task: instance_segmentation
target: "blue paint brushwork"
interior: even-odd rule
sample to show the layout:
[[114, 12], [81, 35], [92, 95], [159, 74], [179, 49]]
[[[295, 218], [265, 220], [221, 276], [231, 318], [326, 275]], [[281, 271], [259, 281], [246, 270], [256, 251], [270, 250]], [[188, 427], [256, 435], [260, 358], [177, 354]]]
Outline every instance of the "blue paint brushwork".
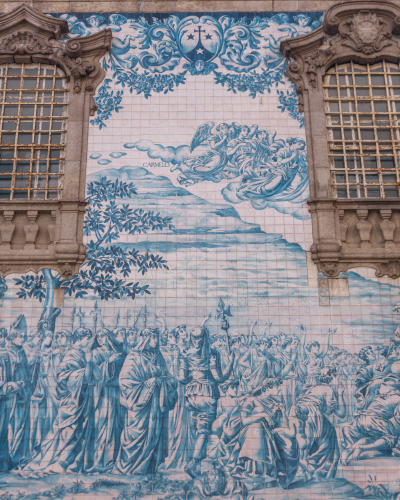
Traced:
[[[199, 124], [189, 144], [158, 144], [145, 137], [130, 137], [125, 144], [91, 153], [88, 157], [104, 167], [88, 174], [84, 228], [87, 257], [76, 276], [64, 277], [49, 269], [0, 279], [0, 500], [84, 500], [91, 496], [109, 500], [257, 500], [266, 499], [399, 500], [400, 486], [397, 478], [400, 465], [400, 294], [394, 281], [368, 279], [351, 270], [331, 282], [330, 306], [325, 305], [305, 249], [287, 228], [311, 233], [304, 211], [308, 188], [305, 140], [295, 134], [283, 138], [274, 130], [251, 123], [205, 121]], [[272, 92], [287, 123], [305, 123], [297, 108], [295, 93], [284, 74], [287, 63], [277, 50], [281, 38], [306, 33], [319, 26], [321, 13], [201, 14], [59, 14], [69, 22], [72, 37], [91, 34], [110, 26], [114, 34], [113, 49], [102, 61], [108, 75], [96, 95], [99, 110], [92, 121], [94, 138], [123, 108], [123, 100], [131, 91], [148, 98], [158, 93], [170, 93], [193, 77], [212, 75], [214, 83], [233, 93], [254, 97]], [[132, 158], [139, 150], [149, 161], [139, 166]], [[113, 167], [122, 158], [125, 166]]]
[[150, 158], [173, 164], [170, 171], [179, 171], [178, 182], [185, 187], [207, 181], [218, 183], [231, 179], [229, 184], [220, 191], [227, 203], [238, 204], [249, 201], [254, 209], [261, 210], [270, 207], [282, 213], [289, 214], [298, 219], [308, 219], [309, 215], [304, 213], [302, 205], [308, 198], [308, 171], [305, 139], [290, 136], [284, 140], [276, 137], [276, 131], [259, 129], [258, 125], [240, 125], [236, 123], [222, 123], [206, 122], [199, 126], [193, 137], [190, 145], [183, 145], [176, 147], [168, 147], [142, 139], [134, 143], [128, 143], [123, 146], [127, 149], [135, 149], [146, 152]]
[[[196, 76], [213, 75], [215, 83], [234, 93], [246, 93], [253, 98], [289, 83], [285, 74], [288, 61], [279, 50], [281, 40], [290, 37], [295, 37], [311, 32], [322, 24], [322, 13], [312, 13], [261, 13], [256, 15], [252, 13], [200, 14], [186, 15], [109, 14], [62, 14], [57, 16], [68, 21], [70, 29], [69, 37], [86, 36], [110, 27], [113, 32], [113, 39], [111, 51], [103, 59], [103, 67], [110, 75], [100, 87], [95, 99], [98, 109], [95, 119], [90, 122], [101, 129], [105, 126], [112, 113], [122, 109], [123, 93], [125, 89], [148, 98], [157, 93], [166, 94], [185, 84], [189, 75]], [[294, 90], [285, 96], [280, 95], [281, 112], [286, 111], [303, 126], [303, 117], [298, 113]], [[127, 28], [130, 32], [120, 39], [118, 33]], [[123, 89], [114, 91], [110, 86], [110, 81]]]

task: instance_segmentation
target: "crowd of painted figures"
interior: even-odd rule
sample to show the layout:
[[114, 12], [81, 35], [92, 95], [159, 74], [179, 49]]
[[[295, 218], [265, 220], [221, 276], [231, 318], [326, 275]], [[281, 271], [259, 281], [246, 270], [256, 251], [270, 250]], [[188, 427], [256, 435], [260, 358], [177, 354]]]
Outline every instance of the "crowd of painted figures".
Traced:
[[78, 473], [148, 474], [171, 470], [185, 472], [195, 479], [212, 463], [231, 477], [262, 477], [266, 481], [276, 481], [286, 489], [300, 475], [304, 480], [334, 477], [340, 460], [345, 464], [375, 454], [400, 455], [397, 445], [400, 434], [400, 330], [383, 346], [364, 346], [356, 355], [334, 346], [335, 330], [322, 335], [316, 342], [301, 325], [289, 334], [272, 335], [269, 326], [263, 331], [252, 324], [247, 335], [210, 335], [206, 316], [195, 329], [182, 325], [167, 330], [164, 320], [156, 318], [152, 328], [89, 328], [83, 325], [71, 331], [52, 329], [47, 321], [41, 321], [36, 329], [28, 330], [24, 316], [20, 315], [8, 328], [0, 328], [0, 436], [0, 467], [2, 472], [17, 471], [21, 474]]

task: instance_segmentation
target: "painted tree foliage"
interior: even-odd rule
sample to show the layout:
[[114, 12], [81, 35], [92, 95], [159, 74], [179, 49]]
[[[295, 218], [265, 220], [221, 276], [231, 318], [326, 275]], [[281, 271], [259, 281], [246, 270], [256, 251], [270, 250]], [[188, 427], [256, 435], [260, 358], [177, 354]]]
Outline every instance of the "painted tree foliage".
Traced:
[[44, 302], [44, 306], [52, 307], [54, 289], [63, 288], [66, 295], [80, 298], [91, 292], [104, 300], [119, 299], [125, 296], [135, 300], [137, 295], [151, 294], [148, 284], [141, 285], [138, 281], [128, 279], [134, 274], [145, 275], [150, 269], [169, 269], [163, 256], [153, 254], [148, 252], [142, 253], [134, 249], [126, 249], [117, 244], [121, 234], [145, 234], [151, 231], [161, 231], [174, 228], [171, 217], [163, 217], [157, 212], [130, 208], [130, 204], [121, 204], [116, 200], [131, 199], [138, 193], [133, 183], [118, 180], [112, 181], [103, 176], [99, 181], [91, 181], [87, 187], [87, 200], [89, 205], [85, 216], [84, 234], [91, 238], [87, 246], [87, 257], [78, 274], [63, 279], [59, 274], [54, 276], [51, 270], [44, 270], [36, 276], [28, 275], [13, 279], [20, 290], [16, 293], [19, 298], [34, 298]]

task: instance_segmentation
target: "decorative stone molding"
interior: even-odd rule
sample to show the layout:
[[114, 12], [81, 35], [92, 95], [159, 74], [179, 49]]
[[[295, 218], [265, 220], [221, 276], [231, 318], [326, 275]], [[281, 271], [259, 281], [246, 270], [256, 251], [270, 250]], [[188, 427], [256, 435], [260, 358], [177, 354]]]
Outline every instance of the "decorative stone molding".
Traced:
[[306, 35], [282, 41], [280, 48], [284, 55], [292, 59], [287, 68], [287, 75], [295, 83], [299, 101], [299, 110], [304, 111], [308, 157], [310, 192], [309, 208], [312, 218], [313, 244], [311, 248], [311, 255], [320, 272], [329, 277], [337, 276], [341, 273], [355, 267], [373, 267], [378, 277], [386, 275], [393, 277], [400, 277], [400, 203], [398, 199], [335, 199], [332, 194], [323, 88], [323, 77], [332, 66], [353, 61], [360, 64], [375, 63], [383, 60], [398, 63], [400, 59], [400, 31], [400, 6], [386, 1], [350, 0], [333, 6], [326, 11], [323, 26]]
[[69, 83], [70, 94], [68, 108], [68, 136], [65, 154], [64, 181], [62, 200], [26, 200], [0, 201], [0, 275], [4, 276], [13, 273], [37, 272], [44, 268], [51, 268], [66, 276], [75, 275], [85, 258], [86, 250], [83, 244], [83, 221], [85, 209], [86, 158], [87, 152], [89, 118], [95, 111], [96, 107], [93, 97], [96, 89], [106, 75], [98, 60], [111, 48], [112, 35], [110, 29], [85, 37], [77, 39], [61, 40], [69, 32], [67, 21], [45, 15], [25, 4], [8, 13], [0, 16], [0, 64], [11, 63], [34, 63], [55, 64], [63, 70]]

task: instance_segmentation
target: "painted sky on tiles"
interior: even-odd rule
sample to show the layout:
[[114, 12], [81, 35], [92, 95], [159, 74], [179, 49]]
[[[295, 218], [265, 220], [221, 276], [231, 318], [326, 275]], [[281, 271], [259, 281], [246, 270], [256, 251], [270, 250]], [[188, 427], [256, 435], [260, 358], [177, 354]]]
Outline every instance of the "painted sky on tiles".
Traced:
[[[211, 14], [203, 13], [194, 15], [82, 14], [78, 15], [64, 14], [59, 17], [68, 20], [71, 38], [88, 35], [109, 26], [113, 32], [112, 50], [103, 59], [102, 64], [107, 73], [105, 81], [97, 91], [96, 102], [99, 108], [91, 124], [103, 131], [118, 113], [129, 112], [126, 98], [131, 95], [142, 96], [151, 102], [153, 96], [177, 95], [193, 77], [203, 78], [228, 95], [247, 96], [255, 103], [262, 96], [271, 96], [275, 112], [293, 124], [292, 130], [301, 130], [304, 126], [304, 117], [298, 111], [295, 89], [284, 73], [288, 62], [279, 51], [280, 40], [298, 36], [309, 32], [321, 25], [322, 13], [245, 13]], [[142, 129], [139, 137], [119, 145], [125, 149], [145, 154], [151, 160], [157, 159], [176, 172], [178, 183], [186, 187], [209, 181], [220, 184], [220, 194], [226, 202], [238, 205], [248, 201], [255, 210], [273, 209], [301, 220], [310, 218], [303, 205], [309, 196], [305, 140], [302, 132], [296, 136], [267, 123], [262, 126], [253, 122], [242, 123], [217, 121], [197, 121], [189, 142], [176, 144], [176, 135], [170, 134], [175, 143], [156, 141]], [[105, 167], [112, 160], [99, 156], [97, 163]], [[125, 160], [138, 157], [130, 155]]]

